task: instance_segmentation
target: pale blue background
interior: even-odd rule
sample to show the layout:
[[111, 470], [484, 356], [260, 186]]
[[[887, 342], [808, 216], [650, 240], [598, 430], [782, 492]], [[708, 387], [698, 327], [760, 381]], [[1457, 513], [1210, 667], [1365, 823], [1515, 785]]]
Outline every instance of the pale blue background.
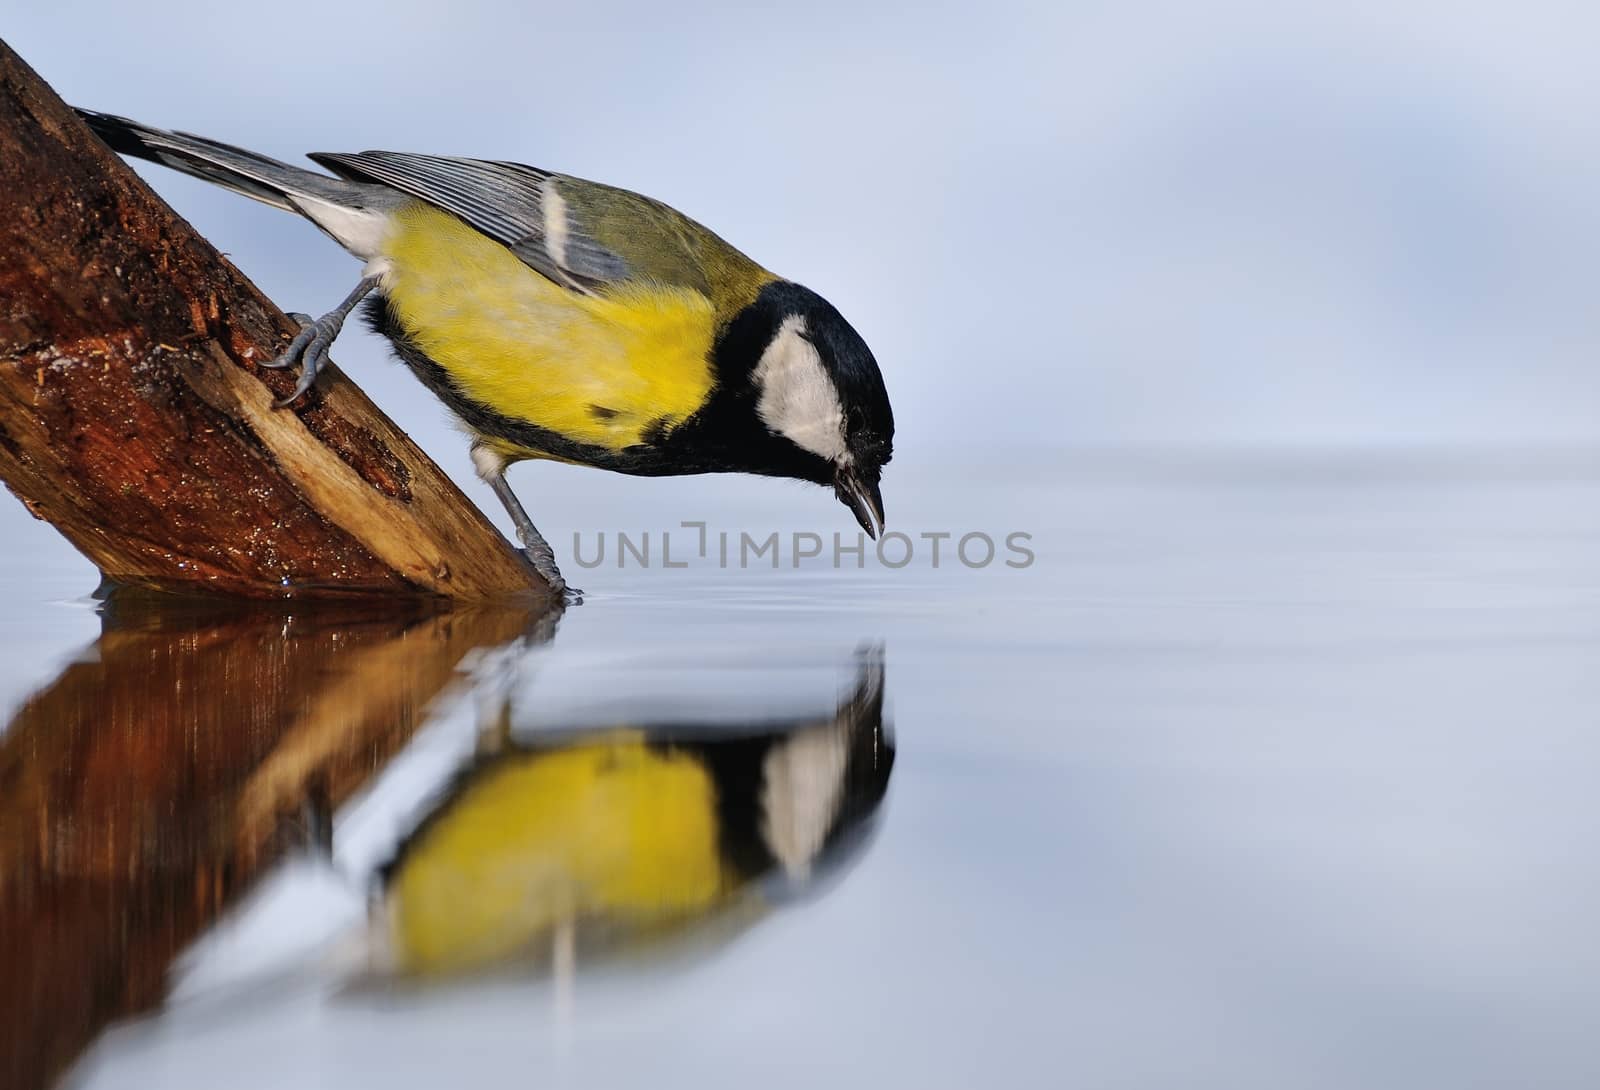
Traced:
[[[1027, 446], [1590, 446], [1600, 437], [1600, 309], [1594, 306], [1593, 255], [1600, 251], [1600, 85], [1592, 49], [1600, 19], [1578, 4], [855, 4], [96, 4], [22, 6], [6, 20], [5, 36], [68, 100], [294, 158], [306, 151], [393, 148], [522, 160], [640, 189], [701, 218], [770, 267], [823, 291], [861, 330], [880, 358], [900, 424], [896, 460], [884, 483], [891, 527], [916, 531], [951, 521], [902, 503], [908, 480], [977, 458], [1014, 466]], [[751, 524], [770, 498], [804, 526], [834, 527], [844, 515], [825, 491], [744, 479], [640, 481], [551, 465], [511, 474], [553, 542], [579, 528], [639, 526], [623, 515], [651, 504]], [[154, 166], [156, 187], [285, 308], [322, 312], [349, 290], [358, 267], [308, 224]], [[335, 357], [504, 524], [444, 412], [365, 330], [341, 339]]]
[[[884, 483], [891, 527], [915, 531], [957, 521], [904, 505], [909, 481], [978, 459], [1015, 467], [1027, 446], [1590, 446], [1600, 438], [1600, 309], [1594, 305], [1594, 255], [1600, 251], [1600, 71], [1592, 53], [1600, 18], [1579, 4], [804, 4], [100, 4], [68, 1], [12, 11], [4, 35], [68, 100], [295, 158], [305, 151], [393, 148], [522, 160], [629, 186], [697, 215], [767, 265], [828, 295], [875, 346], [897, 411], [897, 458]], [[804, 526], [835, 527], [845, 517], [826, 491], [736, 478], [644, 482], [551, 465], [511, 473], [553, 542], [580, 528], [641, 526], [627, 515], [650, 505], [760, 527], [769, 501]], [[153, 166], [155, 186], [285, 308], [322, 312], [349, 290], [358, 267], [306, 222]], [[445, 413], [366, 331], [351, 331], [335, 356], [504, 525]], [[24, 517], [7, 502], [0, 529]]]
[[[1560, 3], [859, 4], [90, 4], [16, 5], [4, 35], [68, 100], [295, 158], [305, 150], [406, 149], [522, 160], [636, 188], [698, 216], [767, 265], [831, 297], [874, 345], [890, 384], [907, 458], [1000, 442], [1592, 442], [1600, 399], [1600, 326], [1591, 286], [1600, 236], [1597, 17], [1587, 5]], [[311, 227], [154, 167], [154, 184], [274, 297], [299, 310], [329, 307], [351, 284], [356, 268]], [[443, 437], [438, 413], [370, 338], [341, 341], [339, 359], [425, 438]]]

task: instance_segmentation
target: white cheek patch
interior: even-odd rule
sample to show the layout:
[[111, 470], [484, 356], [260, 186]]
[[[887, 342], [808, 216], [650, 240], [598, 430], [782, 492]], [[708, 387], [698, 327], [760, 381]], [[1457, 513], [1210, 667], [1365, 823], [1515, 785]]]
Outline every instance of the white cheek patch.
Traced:
[[804, 337], [806, 326], [802, 316], [787, 317], [764, 351], [753, 375], [760, 391], [757, 413], [770, 431], [783, 436], [801, 448], [835, 463], [846, 460], [843, 413], [838, 395], [815, 347]]
[[843, 792], [850, 737], [850, 722], [841, 720], [801, 729], [772, 749], [764, 760], [763, 821], [762, 830], [768, 846], [790, 879], [801, 880], [807, 877], [832, 828]]

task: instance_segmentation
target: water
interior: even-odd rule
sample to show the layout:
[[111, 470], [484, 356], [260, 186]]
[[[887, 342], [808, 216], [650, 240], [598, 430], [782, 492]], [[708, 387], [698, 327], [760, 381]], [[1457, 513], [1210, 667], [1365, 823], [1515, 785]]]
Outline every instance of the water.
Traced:
[[[1, 626], [0, 695], [13, 711], [0, 743], [0, 947], [6, 971], [5, 1084], [131, 1087], [665, 1085], [1590, 1086], [1600, 1083], [1596, 761], [1600, 639], [1600, 461], [1585, 457], [1076, 459], [970, 476], [905, 469], [888, 495], [890, 526], [1031, 533], [1031, 567], [931, 565], [924, 550], [904, 569], [632, 567], [568, 571], [589, 596], [553, 624], [506, 609], [432, 616], [281, 610], [245, 615], [122, 604], [102, 617], [83, 596], [94, 581], [47, 530], [16, 521]], [[780, 489], [765, 510], [707, 513], [716, 527], [805, 525]], [[674, 528], [682, 515], [670, 495], [625, 528]], [[704, 849], [713, 820], [742, 864]], [[718, 816], [697, 797], [745, 798]]]

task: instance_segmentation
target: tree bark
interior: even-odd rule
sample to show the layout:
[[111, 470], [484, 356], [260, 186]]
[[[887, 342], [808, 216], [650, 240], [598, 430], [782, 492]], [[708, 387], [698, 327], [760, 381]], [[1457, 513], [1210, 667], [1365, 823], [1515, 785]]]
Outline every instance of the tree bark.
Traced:
[[0, 42], [0, 476], [35, 516], [49, 521], [113, 581], [142, 587], [263, 597], [415, 593], [474, 600], [549, 589], [437, 466], [335, 368], [291, 410], [272, 406], [292, 388], [294, 374], [261, 369], [298, 329], [111, 152], [13, 51]]

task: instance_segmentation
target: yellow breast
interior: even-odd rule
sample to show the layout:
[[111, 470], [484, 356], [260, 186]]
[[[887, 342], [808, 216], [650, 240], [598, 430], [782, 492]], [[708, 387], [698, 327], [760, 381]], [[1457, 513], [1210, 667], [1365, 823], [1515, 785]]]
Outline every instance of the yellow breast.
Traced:
[[646, 429], [671, 427], [688, 417], [706, 400], [713, 383], [710, 356], [716, 326], [711, 302], [695, 291], [652, 285], [626, 285], [601, 297], [585, 296], [559, 286], [525, 265], [507, 249], [451, 216], [419, 202], [399, 211], [382, 253], [388, 264], [382, 289], [417, 346], [443, 368], [467, 396], [500, 415], [546, 428], [573, 440], [616, 450], [641, 442]]
[[711, 909], [730, 887], [718, 851], [714, 789], [705, 768], [687, 757], [654, 753], [633, 734], [621, 732], [605, 740], [558, 751], [508, 757], [484, 774], [419, 836], [395, 873], [385, 901], [397, 967], [413, 973], [451, 972], [492, 963], [526, 949], [561, 923], [603, 919], [627, 928], [646, 928], [692, 917]]

